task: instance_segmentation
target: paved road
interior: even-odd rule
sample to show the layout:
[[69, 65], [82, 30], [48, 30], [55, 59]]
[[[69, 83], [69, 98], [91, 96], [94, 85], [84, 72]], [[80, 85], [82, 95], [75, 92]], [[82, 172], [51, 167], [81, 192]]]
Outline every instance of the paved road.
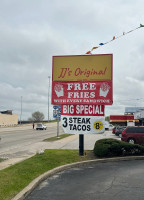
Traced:
[[[0, 143], [0, 156], [5, 156], [9, 157], [9, 154], [11, 154], [17, 151], [17, 152], [24, 147], [27, 147], [27, 149], [32, 145], [42, 141], [47, 138], [51, 137], [56, 136], [57, 132], [57, 124], [55, 123], [51, 123], [46, 126], [48, 126], [47, 130], [42, 130], [44, 131], [38, 130], [34, 130], [33, 131], [32, 126], [12, 127], [10, 128], [0, 128], [0, 135], [2, 139]], [[64, 133], [63, 132], [61, 128], [60, 129], [60, 134]]]
[[[0, 143], [0, 158], [5, 158], [6, 160], [5, 162], [1, 162], [0, 165], [0, 169], [2, 169], [9, 166], [10, 165], [32, 156], [36, 153], [41, 151], [42, 150], [46, 149], [47, 143], [42, 141], [44, 140], [44, 139], [58, 135], [57, 134], [57, 123], [50, 123], [47, 125], [48, 129], [43, 131], [37, 131], [32, 129], [32, 125], [30, 126], [11, 127], [7, 128], [0, 128], [0, 135], [2, 139]], [[63, 131], [60, 126], [59, 130], [59, 134], [63, 134]]]
[[102, 163], [92, 164], [86, 167], [74, 168], [57, 174], [46, 180], [39, 185], [25, 200], [49, 200], [47, 199], [56, 200], [72, 200], [76, 199], [83, 200], [122, 200], [120, 199], [127, 200], [144, 200], [144, 160], [134, 160], [132, 161], [125, 161]]
[[[0, 128], [0, 136], [2, 137], [2, 141], [0, 143], [0, 158], [4, 158], [8, 159], [4, 162], [0, 162], [0, 169], [2, 169], [32, 156], [38, 152], [42, 151], [46, 149], [79, 149], [79, 136], [77, 135], [73, 135], [62, 140], [57, 141], [53, 142], [43, 142], [44, 139], [58, 135], [57, 134], [57, 123], [51, 123], [46, 126], [48, 127], [46, 131], [37, 131], [32, 129], [32, 126], [15, 127], [9, 128]], [[95, 135], [94, 134], [86, 135], [84, 137], [84, 149], [87, 150], [92, 150], [96, 141], [103, 138], [114, 138], [121, 139], [113, 135], [111, 131], [107, 131], [103, 134]], [[59, 129], [61, 134], [63, 134], [63, 131], [60, 125]]]

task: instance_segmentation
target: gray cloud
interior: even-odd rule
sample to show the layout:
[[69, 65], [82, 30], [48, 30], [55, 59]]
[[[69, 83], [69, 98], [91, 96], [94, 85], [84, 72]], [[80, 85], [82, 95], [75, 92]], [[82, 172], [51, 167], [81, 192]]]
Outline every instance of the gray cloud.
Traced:
[[[123, 33], [139, 26], [144, 20], [143, 8], [144, 4], [141, 0], [133, 1], [125, 0], [109, 1], [103, 0], [99, 1], [91, 0], [74, 0], [69, 2], [65, 0], [60, 1], [56, 0], [51, 1], [44, 0], [40, 1], [36, 0], [25, 0], [20, 1], [16, 0], [11, 1], [7, 0], [4, 1], [0, 0], [1, 5], [0, 10], [0, 80], [1, 96], [0, 94], [1, 109], [11, 109], [20, 115], [20, 106], [21, 95], [23, 98], [23, 119], [30, 117], [31, 113], [37, 110], [44, 112], [46, 120], [47, 118], [48, 84], [48, 76], [52, 76], [52, 55], [58, 55], [83, 54], [94, 46], [96, 46], [101, 42], [105, 42], [111, 40], [114, 35], [117, 36]], [[140, 106], [144, 103], [142, 99], [144, 97], [143, 90], [144, 82], [143, 84], [144, 77], [143, 72], [144, 54], [143, 33], [144, 29], [140, 29], [129, 34], [94, 51], [94, 53], [113, 53], [114, 61], [113, 65], [114, 91], [114, 102], [113, 106], [106, 106], [106, 115], [123, 113], [125, 106], [130, 104]], [[50, 105], [51, 119], [52, 117], [52, 105]], [[140, 98], [142, 100], [135, 100]]]

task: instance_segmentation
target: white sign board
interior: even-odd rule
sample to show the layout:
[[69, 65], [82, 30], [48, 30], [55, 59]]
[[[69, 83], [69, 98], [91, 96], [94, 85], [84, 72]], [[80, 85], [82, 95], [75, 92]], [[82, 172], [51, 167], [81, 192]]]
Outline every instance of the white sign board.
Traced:
[[61, 122], [63, 129], [65, 133], [74, 134], [94, 134], [103, 133], [105, 130], [105, 124], [104, 126], [105, 118], [103, 117], [99, 117], [91, 116], [85, 117], [87, 116], [61, 116]]
[[65, 133], [74, 134], [95, 134], [102, 133], [105, 131], [105, 127], [104, 122], [105, 124], [104, 111], [104, 106], [102, 105], [63, 105], [61, 109], [61, 122], [63, 129]]

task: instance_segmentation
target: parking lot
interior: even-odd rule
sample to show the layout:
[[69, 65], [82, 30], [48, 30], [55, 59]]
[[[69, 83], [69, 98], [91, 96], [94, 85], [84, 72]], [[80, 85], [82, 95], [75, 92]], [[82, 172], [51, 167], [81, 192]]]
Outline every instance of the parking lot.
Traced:
[[127, 161], [109, 162], [104, 163], [100, 162], [101, 163], [90, 164], [90, 165], [77, 168], [73, 168], [59, 173], [47, 179], [40, 184], [25, 200], [45, 200], [50, 199], [57, 200], [61, 199], [66, 200], [80, 199], [81, 200], [91, 200], [95, 199], [102, 200], [122, 200], [120, 199], [129, 200], [144, 200], [144, 185], [143, 187], [144, 179], [144, 167], [143, 169], [144, 161], [142, 160], [131, 160]]

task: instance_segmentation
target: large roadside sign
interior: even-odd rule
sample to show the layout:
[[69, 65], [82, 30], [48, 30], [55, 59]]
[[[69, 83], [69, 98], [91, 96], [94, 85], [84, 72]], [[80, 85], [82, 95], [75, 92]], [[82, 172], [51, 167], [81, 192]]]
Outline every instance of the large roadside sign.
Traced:
[[78, 134], [93, 134], [102, 133], [105, 131], [104, 120], [105, 122], [104, 113], [104, 105], [62, 105], [61, 110], [61, 122], [63, 129], [65, 133]]
[[111, 105], [113, 102], [113, 96], [112, 73], [112, 69], [113, 61], [112, 54], [103, 54], [99, 55], [83, 55], [77, 56], [79, 55], [73, 56], [53, 56], [53, 65], [52, 88], [52, 104], [56, 105], [61, 104], [70, 104], [77, 105], [75, 104], [88, 105]]

